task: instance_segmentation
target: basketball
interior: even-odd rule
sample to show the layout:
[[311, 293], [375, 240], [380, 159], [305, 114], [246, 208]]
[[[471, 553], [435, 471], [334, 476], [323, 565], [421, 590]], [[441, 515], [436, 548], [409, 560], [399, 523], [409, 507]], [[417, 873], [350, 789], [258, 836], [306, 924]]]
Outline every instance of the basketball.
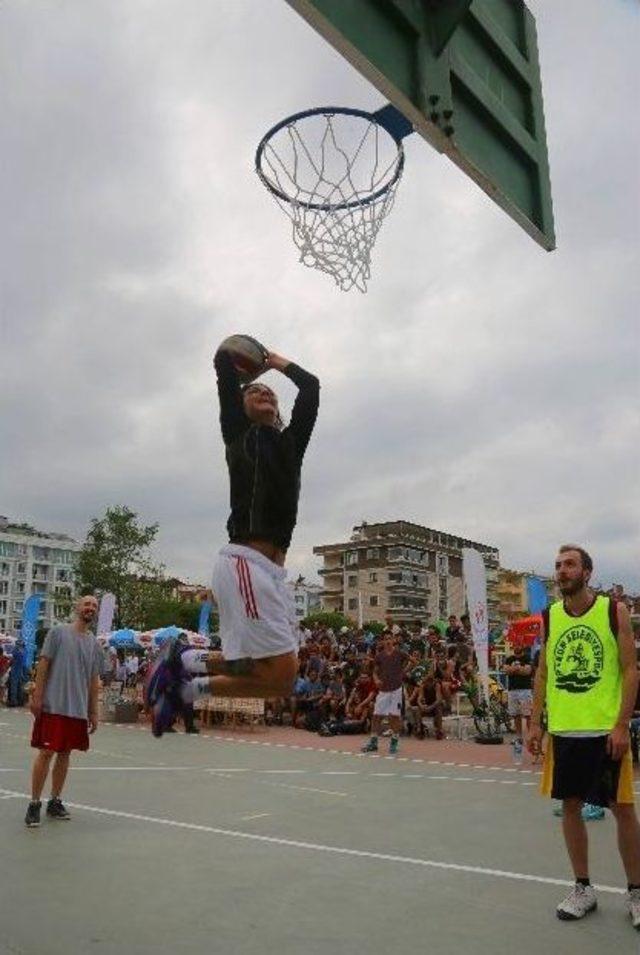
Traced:
[[267, 349], [255, 339], [246, 335], [238, 334], [227, 337], [220, 345], [218, 351], [225, 351], [230, 355], [237, 370], [242, 383], [246, 384], [254, 380], [264, 372], [268, 353]]

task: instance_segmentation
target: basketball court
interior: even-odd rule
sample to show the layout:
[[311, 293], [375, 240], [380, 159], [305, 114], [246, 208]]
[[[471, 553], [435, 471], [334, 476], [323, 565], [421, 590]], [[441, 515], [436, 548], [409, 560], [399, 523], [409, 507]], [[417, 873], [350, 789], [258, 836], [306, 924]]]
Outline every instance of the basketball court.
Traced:
[[538, 796], [535, 770], [429, 761], [428, 744], [422, 758], [362, 756], [332, 748], [340, 743], [331, 739], [320, 749], [305, 746], [318, 737], [299, 732], [300, 745], [278, 744], [278, 733], [175, 735], [157, 741], [143, 728], [101, 724], [90, 754], [75, 756], [66, 801], [74, 817], [69, 823], [43, 819], [40, 829], [26, 830], [23, 824], [29, 781], [31, 720], [26, 712], [3, 711], [1, 720], [0, 815], [3, 836], [2, 953], [135, 952], [159, 951], [246, 953], [386, 952], [422, 948], [448, 953], [491, 950], [496, 953], [600, 953], [604, 944], [618, 952], [631, 952], [638, 941], [623, 908], [622, 882], [612, 819], [590, 824], [594, 878], [600, 887], [598, 912], [581, 923], [561, 923], [553, 911], [569, 884], [564, 846], [549, 801]]

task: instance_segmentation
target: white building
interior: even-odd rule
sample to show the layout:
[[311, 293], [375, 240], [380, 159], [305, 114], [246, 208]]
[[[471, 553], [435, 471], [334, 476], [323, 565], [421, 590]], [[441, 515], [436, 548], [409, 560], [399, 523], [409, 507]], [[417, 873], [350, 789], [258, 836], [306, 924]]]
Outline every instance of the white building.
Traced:
[[71, 602], [76, 595], [75, 568], [82, 545], [66, 535], [40, 532], [25, 524], [13, 524], [5, 517], [0, 517], [0, 632], [16, 634], [19, 629], [25, 600], [32, 594], [42, 594], [38, 625], [50, 628], [56, 621], [68, 619]]
[[291, 590], [298, 620], [302, 620], [310, 614], [321, 610], [321, 594], [323, 589], [321, 585], [307, 582], [304, 577], [300, 576], [295, 580], [291, 580], [287, 581], [287, 585]]

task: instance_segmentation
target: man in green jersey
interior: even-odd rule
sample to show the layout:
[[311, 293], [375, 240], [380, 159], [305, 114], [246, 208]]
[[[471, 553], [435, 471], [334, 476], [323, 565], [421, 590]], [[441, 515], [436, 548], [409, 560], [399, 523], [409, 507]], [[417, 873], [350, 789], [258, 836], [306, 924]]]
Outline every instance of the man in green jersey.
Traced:
[[562, 599], [553, 603], [543, 615], [543, 645], [535, 682], [533, 708], [528, 746], [533, 755], [539, 753], [542, 739], [541, 715], [546, 704], [549, 738], [541, 786], [542, 793], [563, 801], [563, 836], [577, 883], [556, 910], [560, 920], [578, 920], [597, 907], [596, 893], [590, 882], [587, 831], [580, 812], [584, 803], [609, 807], [617, 823], [619, 850], [628, 880], [627, 903], [633, 926], [640, 930], [640, 824], [635, 810], [629, 728], [638, 684], [634, 642], [627, 606], [595, 593], [587, 586], [594, 566], [586, 550], [573, 544], [561, 546], [555, 564], [555, 577]]

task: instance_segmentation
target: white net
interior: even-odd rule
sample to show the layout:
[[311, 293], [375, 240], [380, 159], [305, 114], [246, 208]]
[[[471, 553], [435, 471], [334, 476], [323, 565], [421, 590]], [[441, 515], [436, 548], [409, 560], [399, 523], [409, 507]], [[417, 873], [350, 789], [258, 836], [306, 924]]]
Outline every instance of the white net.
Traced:
[[347, 291], [355, 287], [365, 293], [371, 273], [371, 253], [383, 221], [392, 208], [404, 161], [403, 146], [367, 113], [319, 111], [286, 122], [263, 141], [258, 153], [258, 173], [292, 223], [294, 240], [303, 264], [331, 275], [340, 289]]

